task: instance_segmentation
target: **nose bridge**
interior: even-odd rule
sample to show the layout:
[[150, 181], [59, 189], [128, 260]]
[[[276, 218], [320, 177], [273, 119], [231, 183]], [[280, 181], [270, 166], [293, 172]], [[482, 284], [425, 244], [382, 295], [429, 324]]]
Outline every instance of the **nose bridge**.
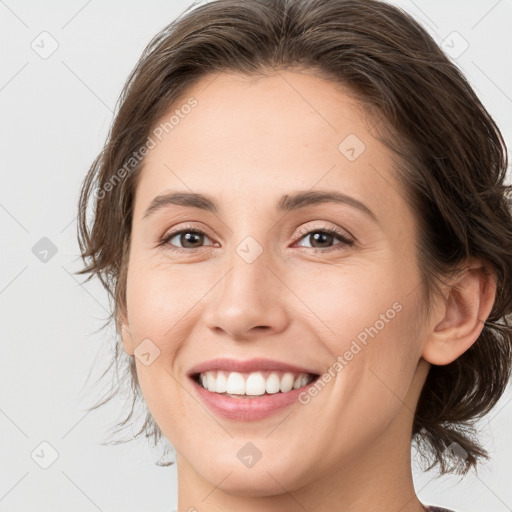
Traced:
[[[245, 300], [246, 304], [254, 306], [261, 301], [262, 295], [268, 294], [270, 286], [269, 280], [271, 272], [268, 267], [272, 264], [270, 260], [269, 249], [262, 246], [254, 237], [249, 235], [244, 238], [241, 242], [233, 246], [232, 252], [227, 258], [227, 264], [229, 268], [229, 272], [226, 276], [223, 288], [223, 294], [228, 295], [234, 294], [239, 296]], [[272, 288], [275, 288], [276, 282]]]
[[232, 245], [232, 252], [226, 255], [224, 275], [208, 306], [209, 311], [207, 315], [208, 323], [211, 328], [220, 328], [233, 337], [240, 338], [246, 337], [254, 327], [265, 328], [272, 332], [282, 329], [286, 321], [285, 308], [278, 290], [280, 286], [279, 281], [270, 268], [272, 265], [271, 250], [262, 246], [253, 236], [246, 236], [241, 242]]
[[[254, 202], [245, 197], [243, 211], [237, 211], [236, 220], [232, 226], [231, 239], [228, 243], [230, 251], [226, 256], [226, 263], [230, 271], [226, 277], [227, 281], [224, 285], [225, 291], [244, 294], [252, 292], [250, 299], [257, 301], [259, 296], [264, 290], [264, 286], [270, 277], [268, 273], [272, 274], [267, 267], [272, 265], [271, 248], [271, 240], [273, 231], [269, 231], [267, 227], [257, 220], [259, 218]], [[273, 283], [274, 287], [278, 283]]]

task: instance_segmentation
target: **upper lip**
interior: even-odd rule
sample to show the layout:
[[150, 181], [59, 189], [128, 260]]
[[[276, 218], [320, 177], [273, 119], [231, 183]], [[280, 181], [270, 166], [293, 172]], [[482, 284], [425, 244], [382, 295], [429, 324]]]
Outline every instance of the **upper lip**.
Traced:
[[309, 369], [274, 360], [262, 358], [258, 358], [247, 360], [239, 360], [228, 358], [218, 358], [200, 363], [194, 366], [188, 373], [189, 376], [200, 373], [217, 370], [222, 370], [232, 372], [248, 372], [270, 370], [276, 370], [295, 373], [308, 373], [318, 375], [317, 373]]

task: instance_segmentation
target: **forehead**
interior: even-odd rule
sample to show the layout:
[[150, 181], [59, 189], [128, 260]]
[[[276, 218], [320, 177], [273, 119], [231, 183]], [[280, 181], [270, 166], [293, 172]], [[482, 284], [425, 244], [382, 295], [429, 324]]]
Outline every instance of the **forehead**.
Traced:
[[405, 208], [398, 183], [392, 177], [393, 156], [385, 146], [371, 135], [371, 127], [362, 107], [338, 85], [307, 72], [280, 71], [269, 76], [256, 78], [224, 73], [206, 76], [183, 93], [156, 125], [151, 136], [155, 144], [145, 158], [137, 192], [138, 202], [146, 203], [135, 207], [140, 210], [156, 195], [168, 189], [209, 193], [219, 198], [219, 203], [244, 201], [247, 207], [274, 205], [276, 198], [293, 190], [304, 190], [316, 188], [336, 190], [350, 195], [366, 203], [375, 212], [384, 206], [388, 209]]

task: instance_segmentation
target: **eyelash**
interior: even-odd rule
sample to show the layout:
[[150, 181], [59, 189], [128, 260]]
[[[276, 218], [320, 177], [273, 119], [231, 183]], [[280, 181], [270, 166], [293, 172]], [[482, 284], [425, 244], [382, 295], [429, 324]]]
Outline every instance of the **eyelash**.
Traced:
[[[311, 229], [305, 228], [299, 231], [299, 236], [300, 234], [299, 240], [306, 236], [317, 232], [330, 234], [341, 240], [341, 243], [329, 248], [324, 249], [314, 248], [308, 248], [315, 253], [320, 252], [324, 253], [336, 250], [341, 250], [336, 246], [350, 246], [354, 245], [354, 241], [349, 239], [337, 229], [328, 227], [322, 227]], [[169, 244], [169, 241], [177, 235], [188, 232], [203, 235], [209, 238], [206, 232], [193, 226], [186, 226], [183, 228], [165, 235], [159, 242], [158, 246], [162, 246], [167, 245], [170, 250], [181, 253], [189, 253], [202, 248], [188, 248], [188, 249], [176, 247]]]

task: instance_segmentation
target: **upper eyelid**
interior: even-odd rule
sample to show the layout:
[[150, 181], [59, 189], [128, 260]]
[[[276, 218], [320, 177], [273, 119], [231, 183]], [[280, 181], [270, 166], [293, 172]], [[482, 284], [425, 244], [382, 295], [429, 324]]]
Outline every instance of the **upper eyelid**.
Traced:
[[[307, 226], [296, 229], [299, 234], [303, 235], [304, 233], [308, 233], [315, 230], [329, 229], [333, 229], [341, 232], [341, 234], [346, 233], [347, 236], [354, 238], [349, 231], [344, 228], [327, 224], [325, 224], [318, 226]], [[177, 229], [173, 228], [175, 227], [167, 229], [163, 236], [166, 237], [170, 235], [175, 235], [187, 230], [192, 231], [199, 231], [204, 233], [210, 237], [208, 228], [205, 228], [193, 225], [186, 225], [182, 227]], [[312, 222], [329, 222], [327, 221], [309, 221]]]
[[[320, 226], [307, 226], [299, 229], [298, 232], [299, 235], [303, 236], [312, 232], [318, 231], [331, 230], [338, 232], [340, 236], [344, 236], [346, 238], [350, 238], [351, 240], [355, 240], [351, 233], [345, 229], [337, 226], [333, 226], [328, 224], [325, 224]], [[324, 221], [317, 221], [320, 222], [326, 222]]]
[[[295, 242], [300, 240], [316, 231], [335, 231], [338, 233], [332, 233], [336, 236], [354, 243], [355, 241], [354, 237], [345, 229], [324, 224], [320, 226], [306, 226], [299, 229], [296, 238]], [[198, 232], [203, 234], [213, 241], [213, 237], [209, 236], [208, 230], [201, 227], [190, 225], [186, 225], [176, 230], [172, 229], [165, 234], [161, 239], [167, 241], [184, 232]], [[325, 221], [316, 221], [319, 222], [327, 222]]]

